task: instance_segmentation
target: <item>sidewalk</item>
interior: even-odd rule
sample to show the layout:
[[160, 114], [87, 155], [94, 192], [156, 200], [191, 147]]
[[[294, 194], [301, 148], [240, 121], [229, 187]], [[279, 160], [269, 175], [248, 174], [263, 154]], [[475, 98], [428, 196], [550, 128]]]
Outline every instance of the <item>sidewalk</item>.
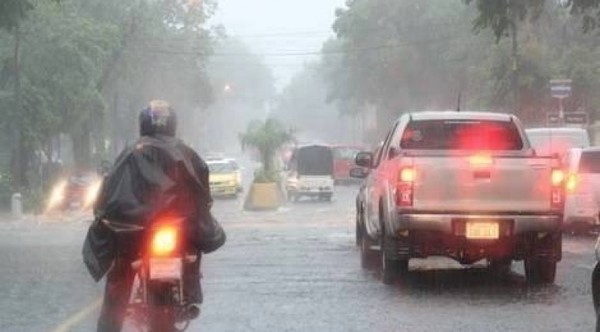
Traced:
[[91, 212], [76, 212], [57, 214], [46, 215], [44, 214], [23, 214], [20, 219], [13, 217], [11, 213], [4, 211], [0, 211], [0, 224], [29, 224], [33, 223], [38, 224], [45, 223], [43, 224], [62, 223], [71, 223], [85, 221], [89, 221], [93, 219]]

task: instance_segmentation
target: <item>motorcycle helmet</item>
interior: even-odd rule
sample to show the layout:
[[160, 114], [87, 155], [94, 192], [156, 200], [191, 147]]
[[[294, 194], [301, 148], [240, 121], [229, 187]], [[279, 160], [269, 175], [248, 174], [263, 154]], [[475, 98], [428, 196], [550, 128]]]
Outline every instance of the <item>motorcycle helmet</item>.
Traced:
[[176, 133], [177, 121], [176, 115], [174, 111], [166, 101], [162, 100], [152, 100], [147, 107], [142, 110], [139, 116], [140, 134], [142, 136], [152, 136], [156, 135], [175, 136]]

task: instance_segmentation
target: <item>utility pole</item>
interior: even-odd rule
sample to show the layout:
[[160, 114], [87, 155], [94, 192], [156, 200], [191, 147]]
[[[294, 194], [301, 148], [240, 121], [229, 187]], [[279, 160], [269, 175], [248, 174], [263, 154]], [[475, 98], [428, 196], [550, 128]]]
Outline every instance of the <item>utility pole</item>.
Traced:
[[519, 80], [519, 72], [518, 45], [517, 22], [518, 18], [517, 13], [514, 2], [510, 2], [509, 6], [511, 14], [511, 20], [510, 27], [511, 31], [512, 47], [512, 76], [513, 102], [514, 113], [521, 117], [520, 111]]

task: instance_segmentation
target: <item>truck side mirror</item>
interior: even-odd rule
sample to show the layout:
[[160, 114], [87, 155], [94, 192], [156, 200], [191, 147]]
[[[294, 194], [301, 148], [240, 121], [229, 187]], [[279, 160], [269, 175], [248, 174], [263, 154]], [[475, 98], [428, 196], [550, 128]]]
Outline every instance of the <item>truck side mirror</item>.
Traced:
[[369, 152], [358, 152], [355, 158], [355, 165], [367, 168], [372, 168], [373, 164], [373, 154]]

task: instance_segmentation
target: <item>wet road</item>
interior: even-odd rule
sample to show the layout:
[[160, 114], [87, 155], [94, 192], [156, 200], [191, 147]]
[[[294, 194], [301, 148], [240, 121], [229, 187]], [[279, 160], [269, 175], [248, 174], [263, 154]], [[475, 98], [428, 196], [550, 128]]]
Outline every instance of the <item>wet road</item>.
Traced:
[[[439, 259], [411, 262], [411, 271], [406, 282], [393, 286], [383, 286], [375, 272], [362, 270], [359, 263], [359, 253], [354, 244], [354, 187], [339, 187], [333, 203], [303, 202], [292, 204], [277, 212], [255, 213], [241, 211], [241, 200], [216, 201], [214, 211], [228, 233], [228, 242], [222, 250], [205, 257], [203, 264], [205, 301], [200, 319], [191, 324], [190, 331], [559, 331], [593, 331], [594, 321], [589, 280], [594, 261], [593, 238], [565, 238], [563, 261], [559, 264], [556, 285], [541, 287], [526, 287], [520, 262], [513, 263], [513, 272], [504, 278], [497, 278], [482, 267], [463, 269], [450, 261]], [[0, 221], [0, 331], [92, 331], [97, 315], [97, 300], [102, 291], [102, 285], [94, 283], [87, 274], [81, 261], [80, 251], [87, 224], [78, 217], [70, 220], [37, 222], [30, 219], [19, 223]]]

